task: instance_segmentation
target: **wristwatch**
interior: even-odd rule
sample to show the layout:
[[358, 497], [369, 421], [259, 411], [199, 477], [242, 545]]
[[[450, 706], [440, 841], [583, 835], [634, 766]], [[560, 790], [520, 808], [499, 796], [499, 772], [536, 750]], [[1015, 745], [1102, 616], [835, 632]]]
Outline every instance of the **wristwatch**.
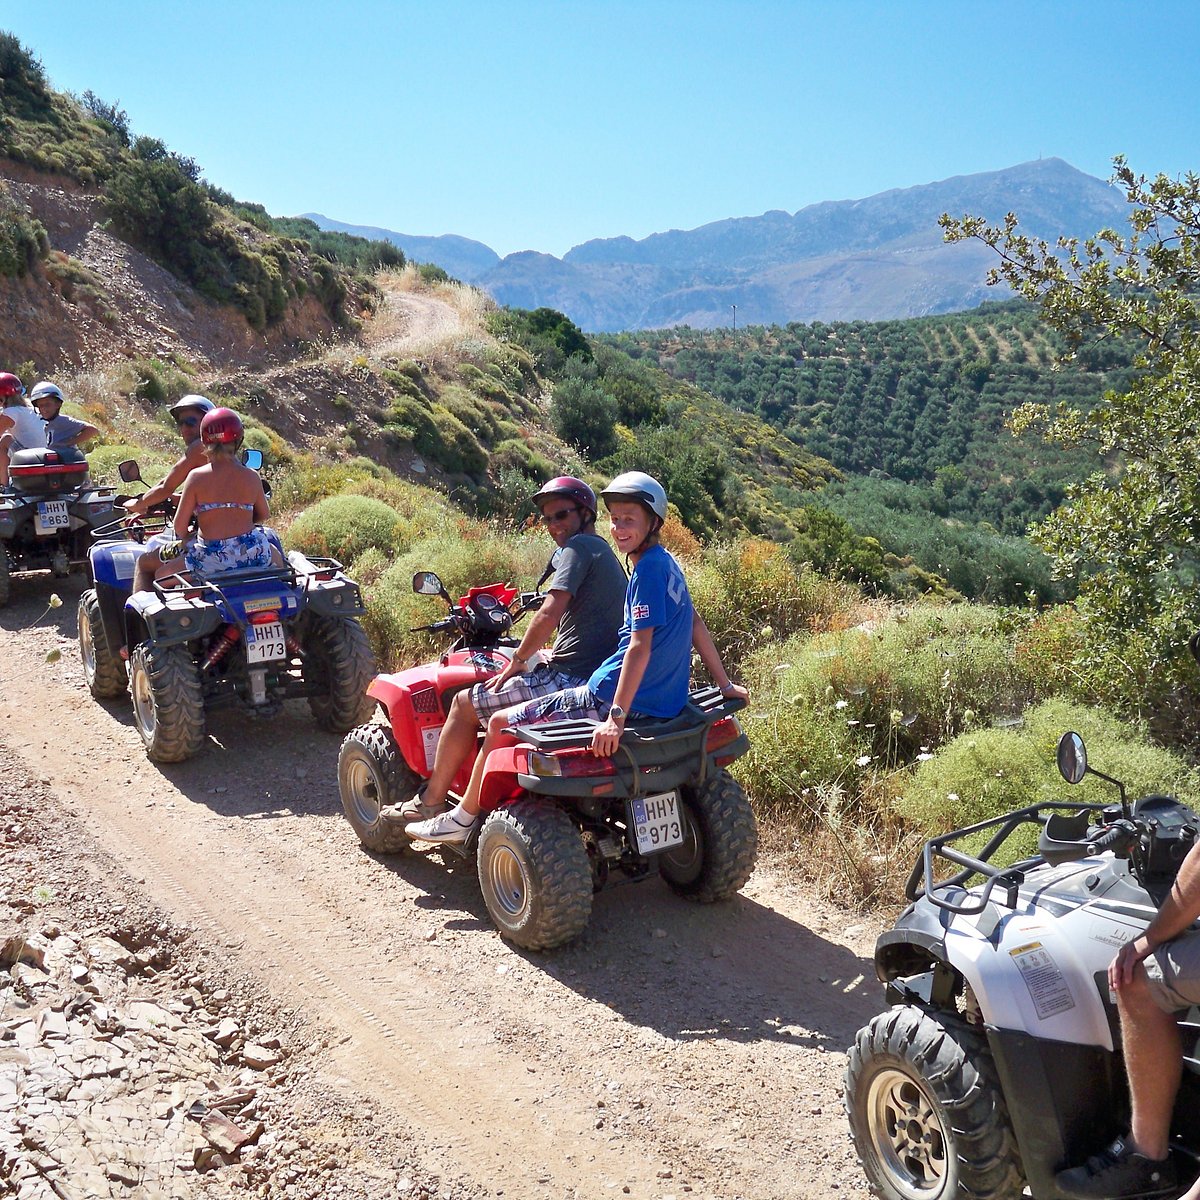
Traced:
[[610, 707], [609, 716], [618, 720], [624, 720], [626, 717], [626, 712], [620, 705], [614, 705]]

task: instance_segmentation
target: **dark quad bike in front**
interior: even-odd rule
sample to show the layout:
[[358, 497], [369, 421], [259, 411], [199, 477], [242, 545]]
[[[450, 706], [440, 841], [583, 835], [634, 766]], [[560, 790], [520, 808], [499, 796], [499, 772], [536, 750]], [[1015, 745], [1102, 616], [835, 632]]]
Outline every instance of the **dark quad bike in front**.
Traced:
[[364, 611], [359, 590], [335, 560], [288, 554], [286, 566], [225, 571], [203, 578], [187, 572], [156, 583], [150, 592], [132, 592], [136, 561], [144, 551], [145, 526], [131, 530], [121, 520], [99, 530], [89, 560], [93, 585], [80, 597], [78, 621], [81, 657], [89, 690], [98, 700], [132, 693], [135, 723], [150, 758], [161, 763], [183, 761], [200, 751], [206, 736], [206, 710], [233, 704], [256, 717], [273, 717], [288, 698], [306, 697], [319, 728], [343, 734], [370, 714], [372, 703], [365, 691], [376, 670], [374, 656], [358, 618]]
[[[1129, 806], [1121, 783], [1089, 766], [1080, 735], [1068, 732], [1059, 742], [1059, 769], [1070, 784], [1092, 774], [1121, 790], [1119, 804], [1042, 803], [928, 841], [905, 889], [909, 905], [877, 944], [874, 961], [891, 1007], [860, 1030], [849, 1052], [844, 1100], [855, 1145], [873, 1193], [888, 1200], [1017, 1200], [1060, 1200], [1056, 1172], [1081, 1164], [1128, 1128], [1129, 1109], [1117, 1015], [1107, 980], [1108, 967], [1119, 947], [1140, 935], [1150, 923], [1200, 828], [1200, 818], [1170, 795], [1148, 795]], [[1200, 1013], [1193, 1007], [1182, 1022], [1185, 1068], [1172, 1122], [1172, 1146], [1183, 1181], [1196, 1175], [1200, 1144]], [[1037, 854], [1012, 862], [1004, 844], [1029, 825], [1040, 826]]]
[[[503, 935], [524, 948], [539, 950], [560, 946], [579, 935], [590, 919], [592, 895], [612, 879], [641, 880], [657, 872], [675, 892], [702, 903], [731, 898], [748, 880], [756, 859], [758, 828], [742, 788], [725, 768], [749, 747], [734, 713], [744, 702], [724, 700], [716, 688], [694, 690], [685, 711], [672, 720], [629, 725], [613, 758], [596, 758], [588, 748], [594, 726], [586, 720], [513, 728], [514, 744], [496, 749], [488, 757], [482, 792], [483, 817], [465, 846], [444, 845], [438, 848], [477, 858], [478, 881], [490, 917]], [[449, 617], [425, 628], [453, 633], [454, 645], [437, 661], [376, 678], [367, 691], [378, 706], [376, 718], [346, 735], [339, 759], [339, 784], [344, 811], [364, 847], [375, 852], [403, 853], [412, 845], [401, 826], [381, 815], [381, 808], [410, 799], [431, 771], [440, 733], [455, 694], [502, 671], [518, 642], [511, 635], [514, 620], [541, 601], [536, 593], [522, 595], [501, 584], [474, 589], [454, 603], [432, 572], [420, 572], [414, 579], [414, 591], [443, 597], [450, 605]], [[473, 763], [467, 762], [454, 786], [464, 786]]]
[[9, 603], [11, 573], [49, 571], [56, 577], [67, 576], [72, 568], [86, 562], [93, 529], [112, 520], [114, 501], [114, 488], [94, 485], [88, 477], [88, 464], [82, 452], [73, 447], [27, 449], [15, 452], [10, 459], [10, 486], [0, 491], [0, 608]]

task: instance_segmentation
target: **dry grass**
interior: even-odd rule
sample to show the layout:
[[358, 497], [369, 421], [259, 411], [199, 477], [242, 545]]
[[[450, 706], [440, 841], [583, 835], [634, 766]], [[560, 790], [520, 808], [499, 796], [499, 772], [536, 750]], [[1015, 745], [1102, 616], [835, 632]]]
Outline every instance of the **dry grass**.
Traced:
[[856, 911], [885, 912], [904, 904], [904, 887], [923, 842], [921, 835], [906, 829], [891, 815], [876, 813], [869, 820], [833, 821], [824, 810], [815, 816], [812, 810], [774, 808], [759, 815], [760, 857], [770, 860], [774, 868], [797, 884], [807, 886], [829, 901]]
[[[383, 272], [376, 277], [383, 296], [375, 313], [364, 329], [363, 343], [371, 355], [381, 360], [412, 359], [439, 366], [451, 366], [466, 361], [484, 360], [495, 341], [484, 330], [484, 317], [495, 306], [493, 301], [477, 289], [458, 283], [426, 284], [414, 267], [409, 265], [400, 270]], [[328, 352], [332, 356], [354, 357], [355, 348], [335, 347]]]

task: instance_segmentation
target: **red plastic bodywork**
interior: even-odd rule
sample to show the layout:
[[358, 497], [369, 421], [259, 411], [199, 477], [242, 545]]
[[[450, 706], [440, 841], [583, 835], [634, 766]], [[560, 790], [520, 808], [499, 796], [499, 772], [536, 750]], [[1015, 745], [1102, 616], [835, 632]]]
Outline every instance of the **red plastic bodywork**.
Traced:
[[[512, 650], [497, 648], [492, 650], [467, 649], [448, 652], [437, 662], [423, 664], [398, 673], [378, 675], [368, 687], [368, 694], [385, 708], [398, 747], [409, 767], [422, 778], [430, 776], [438, 738], [449, 711], [450, 703], [458, 692], [494, 676], [508, 664]], [[507, 607], [519, 595], [514, 588], [501, 583], [470, 589], [455, 606], [462, 609], [478, 594], [490, 594]], [[469, 780], [474, 759], [469, 759], [460, 769], [451, 786], [460, 794]]]

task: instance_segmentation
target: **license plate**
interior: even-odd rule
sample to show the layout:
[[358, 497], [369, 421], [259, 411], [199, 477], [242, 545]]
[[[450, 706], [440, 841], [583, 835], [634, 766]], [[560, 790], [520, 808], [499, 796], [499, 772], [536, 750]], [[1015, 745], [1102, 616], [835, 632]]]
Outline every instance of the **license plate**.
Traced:
[[62, 528], [69, 528], [68, 502], [64, 500], [38, 502], [35, 520], [35, 526], [37, 534], [51, 534]]
[[253, 664], [281, 660], [286, 657], [286, 646], [283, 627], [280, 621], [257, 625], [248, 625], [246, 635], [246, 648], [247, 662]]
[[677, 793], [672, 791], [636, 798], [630, 802], [636, 846], [639, 854], [648, 854], [681, 844], [685, 840]]

